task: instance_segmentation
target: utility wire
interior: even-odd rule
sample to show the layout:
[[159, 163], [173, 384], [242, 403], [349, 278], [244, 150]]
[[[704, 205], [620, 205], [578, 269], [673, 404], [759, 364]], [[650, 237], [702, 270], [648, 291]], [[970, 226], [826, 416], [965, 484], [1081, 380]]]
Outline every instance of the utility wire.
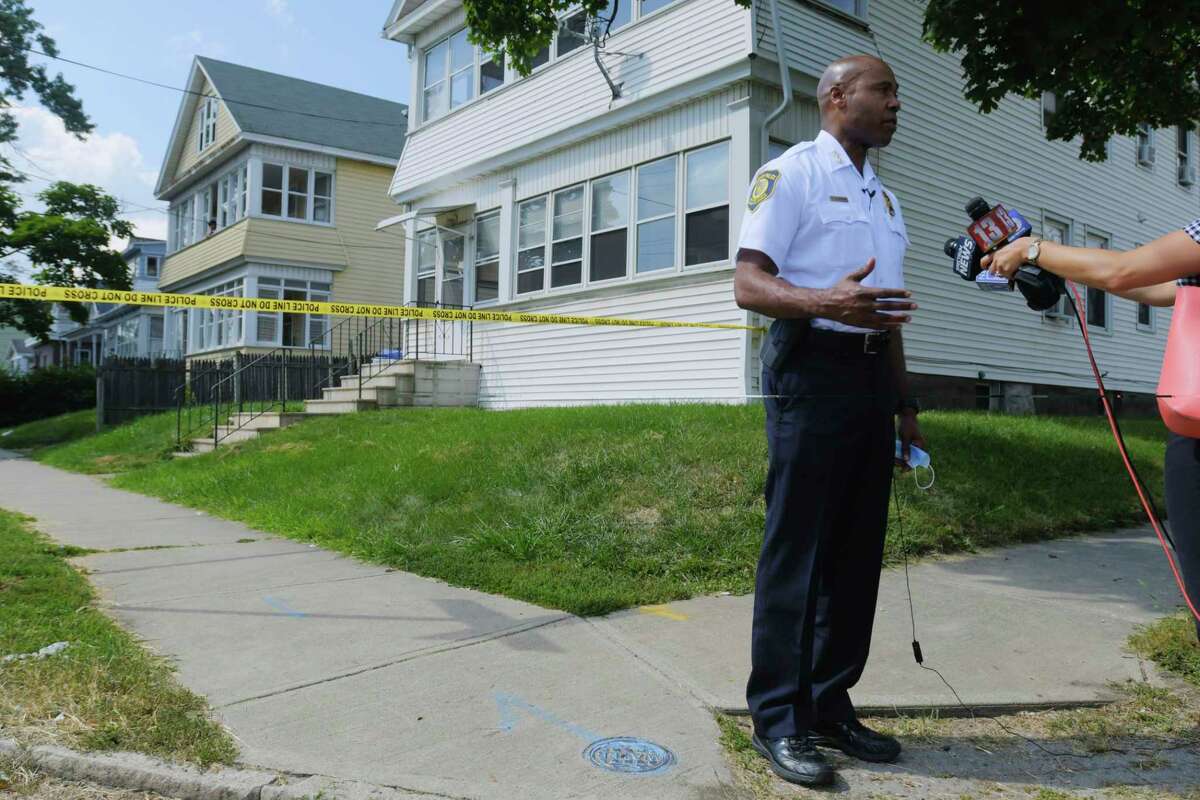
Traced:
[[[402, 129], [406, 129], [408, 125], [388, 121], [347, 118], [302, 111], [229, 98], [222, 95], [220, 99], [227, 104], [234, 104], [246, 107], [285, 113], [313, 118], [358, 124], [373, 125]], [[205, 98], [215, 96], [192, 90], [165, 84], [59, 56], [55, 56], [33, 48], [24, 48], [27, 52], [120, 78], [189, 95]]]

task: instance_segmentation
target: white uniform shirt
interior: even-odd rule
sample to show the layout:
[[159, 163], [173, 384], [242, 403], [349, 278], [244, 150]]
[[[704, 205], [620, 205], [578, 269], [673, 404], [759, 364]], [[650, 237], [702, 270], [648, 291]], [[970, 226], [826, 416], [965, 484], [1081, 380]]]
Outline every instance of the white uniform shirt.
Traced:
[[[752, 183], [739, 237], [739, 248], [761, 251], [775, 262], [781, 278], [794, 286], [817, 289], [831, 287], [850, 273], [862, 268], [871, 257], [876, 258], [875, 270], [861, 282], [866, 287], [904, 288], [903, 259], [909, 242], [898, 199], [881, 186], [869, 161], [865, 161], [861, 176], [836, 138], [822, 130], [814, 141], [799, 143], [762, 167]], [[868, 332], [864, 329], [821, 318], [812, 320], [813, 327], [850, 332]]]

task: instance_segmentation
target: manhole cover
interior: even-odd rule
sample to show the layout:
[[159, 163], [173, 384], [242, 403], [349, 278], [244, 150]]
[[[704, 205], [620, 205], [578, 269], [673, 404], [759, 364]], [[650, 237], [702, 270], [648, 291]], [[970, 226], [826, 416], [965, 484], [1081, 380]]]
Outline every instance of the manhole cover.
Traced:
[[596, 766], [609, 771], [627, 774], [646, 774], [664, 771], [675, 763], [675, 756], [671, 751], [660, 745], [646, 740], [630, 737], [613, 737], [597, 741], [588, 746], [583, 753], [584, 757]]

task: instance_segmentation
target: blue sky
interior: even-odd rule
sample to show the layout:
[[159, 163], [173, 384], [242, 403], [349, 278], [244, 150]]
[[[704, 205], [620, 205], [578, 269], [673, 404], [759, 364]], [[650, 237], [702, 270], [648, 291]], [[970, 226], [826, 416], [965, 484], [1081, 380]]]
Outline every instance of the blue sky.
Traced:
[[[27, 0], [36, 18], [56, 41], [63, 57], [175, 86], [185, 85], [192, 56], [199, 54], [403, 102], [408, 102], [409, 69], [404, 46], [379, 37], [392, 0], [126, 0]], [[97, 129], [87, 143], [73, 142], [47, 113], [32, 109], [17, 111], [21, 124], [20, 153], [12, 156], [15, 166], [51, 176], [98, 184], [134, 204], [165, 207], [153, 199], [152, 191], [182, 95], [63, 63], [51, 62], [75, 87]], [[128, 208], [142, 235], [162, 236], [165, 232], [165, 214]], [[32, 180], [21, 191], [35, 192], [46, 183]], [[32, 96], [23, 105], [35, 105]]]

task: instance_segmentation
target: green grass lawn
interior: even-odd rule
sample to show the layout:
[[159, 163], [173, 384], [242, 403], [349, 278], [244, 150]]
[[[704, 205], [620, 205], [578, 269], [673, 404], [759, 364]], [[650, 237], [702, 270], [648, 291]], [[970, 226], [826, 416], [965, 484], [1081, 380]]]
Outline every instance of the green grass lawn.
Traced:
[[0, 429], [0, 448], [12, 450], [22, 450], [45, 447], [88, 437], [96, 433], [96, 413], [94, 409], [73, 412], [50, 418], [27, 423], [13, 428]]
[[[476, 409], [400, 410], [312, 420], [241, 446], [186, 460], [164, 460], [174, 415], [144, 419], [103, 434], [37, 453], [48, 464], [92, 471], [123, 471], [114, 484], [405, 570], [578, 613], [593, 614], [715, 591], [750, 591], [762, 534], [765, 457], [762, 408], [753, 406], [654, 405], [490, 412]], [[1142, 522], [1140, 509], [1103, 421], [1008, 417], [965, 412], [922, 415], [939, 481], [928, 493], [916, 490], [911, 475], [899, 478], [908, 546], [913, 554], [956, 552]], [[1156, 420], [1127, 424], [1128, 440], [1143, 476], [1160, 493], [1164, 429]], [[887, 554], [893, 560], [903, 552], [893, 519]]]
[[1196, 625], [1190, 613], [1184, 612], [1175, 616], [1166, 618], [1139, 630], [1130, 640], [1130, 646], [1137, 653], [1156, 662], [1159, 666], [1200, 687], [1200, 642], [1197, 638]]
[[130, 750], [203, 765], [232, 762], [237, 752], [230, 734], [210, 719], [205, 701], [177, 684], [170, 666], [147, 652], [127, 633], [94, 607], [95, 595], [87, 580], [63, 559], [64, 549], [55, 547], [17, 515], [0, 511], [0, 655], [32, 653], [57, 642], [69, 642], [67, 649], [48, 658], [11, 661], [0, 665], [0, 730], [27, 743], [53, 742], [79, 748], [98, 750]]

